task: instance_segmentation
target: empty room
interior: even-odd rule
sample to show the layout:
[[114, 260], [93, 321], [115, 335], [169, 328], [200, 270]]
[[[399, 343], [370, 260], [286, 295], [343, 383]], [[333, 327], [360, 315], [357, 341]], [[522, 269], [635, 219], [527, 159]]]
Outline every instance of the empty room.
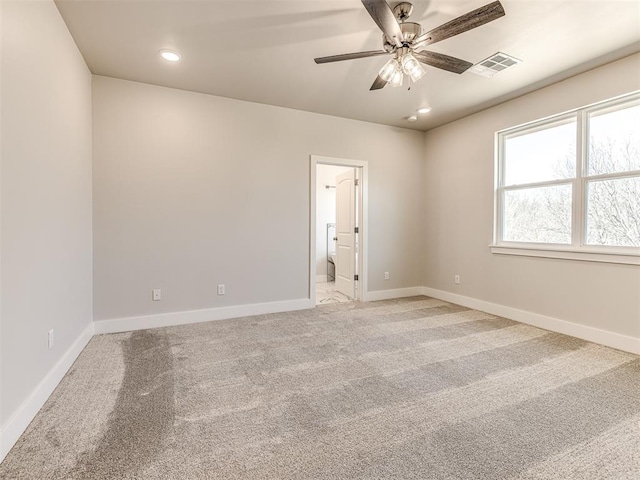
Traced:
[[0, 0], [0, 479], [301, 479], [636, 480], [640, 478], [640, 2], [636, 0], [416, 0], [409, 2], [371, 0]]

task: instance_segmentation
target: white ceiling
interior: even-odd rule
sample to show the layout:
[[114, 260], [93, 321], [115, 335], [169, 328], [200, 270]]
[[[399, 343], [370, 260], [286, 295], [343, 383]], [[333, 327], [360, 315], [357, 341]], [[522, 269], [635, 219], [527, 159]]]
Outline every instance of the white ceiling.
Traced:
[[[486, 79], [469, 72], [459, 75], [429, 67], [425, 76], [409, 90], [405, 87], [368, 91], [386, 57], [376, 57], [319, 65], [313, 62], [314, 57], [381, 49], [383, 36], [359, 0], [180, 0], [56, 0], [59, 9], [91, 71], [96, 74], [395, 126], [426, 130], [619, 58], [640, 51], [640, 0], [502, 0], [506, 15], [490, 23], [426, 48], [477, 63], [499, 50], [521, 59], [524, 63]], [[410, 21], [420, 23], [427, 31], [492, 0], [416, 0]], [[169, 64], [157, 55], [160, 49], [173, 49], [181, 53], [182, 59], [178, 64]], [[422, 105], [432, 106], [432, 112], [411, 124], [404, 119]]]

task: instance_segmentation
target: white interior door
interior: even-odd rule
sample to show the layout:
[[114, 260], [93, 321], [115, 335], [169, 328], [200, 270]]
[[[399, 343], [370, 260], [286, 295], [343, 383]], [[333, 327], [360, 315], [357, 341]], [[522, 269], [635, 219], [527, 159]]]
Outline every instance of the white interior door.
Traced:
[[355, 233], [356, 221], [355, 208], [356, 186], [355, 168], [336, 177], [336, 234], [337, 240], [336, 244], [335, 289], [351, 298], [355, 298], [355, 281], [354, 277], [356, 270], [356, 237]]

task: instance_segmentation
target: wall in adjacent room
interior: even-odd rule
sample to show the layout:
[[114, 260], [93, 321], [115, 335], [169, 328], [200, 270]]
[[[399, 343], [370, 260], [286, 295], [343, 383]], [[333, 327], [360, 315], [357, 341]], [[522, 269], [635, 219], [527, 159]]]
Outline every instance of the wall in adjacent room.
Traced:
[[[604, 330], [640, 339], [640, 270], [639, 266], [491, 254], [489, 246], [492, 242], [494, 206], [494, 135], [496, 131], [604, 100], [640, 89], [640, 53], [623, 59], [425, 133], [425, 150], [426, 166], [424, 180], [425, 195], [426, 243], [425, 285], [431, 288]], [[461, 275], [461, 285], [454, 285], [454, 274]]]
[[[366, 161], [369, 165], [369, 290], [421, 286], [424, 275], [423, 136], [420, 132], [97, 76], [93, 80], [94, 238], [94, 314], [96, 320], [303, 299], [309, 299], [310, 203], [310, 154]], [[151, 301], [151, 289], [162, 289], [162, 301]], [[216, 296], [216, 284], [226, 284], [226, 296]], [[392, 281], [384, 282], [384, 271], [393, 271]]]
[[[336, 188], [326, 188], [327, 186], [336, 187], [336, 176], [347, 171], [351, 168], [338, 166], [318, 164], [316, 175], [316, 275], [320, 281], [326, 281], [327, 271], [327, 224], [331, 223], [335, 224], [336, 218]], [[335, 247], [334, 242], [330, 239], [330, 245], [333, 245], [333, 251], [335, 254]]]
[[[82, 338], [89, 339], [92, 326], [92, 252], [91, 75], [53, 1], [2, 1], [1, 30], [1, 59], [2, 81], [0, 95], [2, 106], [1, 137], [1, 273], [2, 277], [0, 362], [1, 366], [0, 420], [3, 454], [24, 427], [55, 385], [77, 353]], [[54, 329], [54, 346], [49, 350], [47, 338], [49, 329]]]

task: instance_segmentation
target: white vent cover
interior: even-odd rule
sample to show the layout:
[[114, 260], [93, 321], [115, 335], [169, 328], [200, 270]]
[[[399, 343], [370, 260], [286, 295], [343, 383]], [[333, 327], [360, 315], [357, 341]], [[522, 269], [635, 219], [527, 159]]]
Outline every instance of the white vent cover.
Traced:
[[473, 66], [467, 70], [479, 75], [487, 77], [492, 77], [496, 74], [506, 69], [515, 66], [523, 61], [504, 53], [498, 52]]

